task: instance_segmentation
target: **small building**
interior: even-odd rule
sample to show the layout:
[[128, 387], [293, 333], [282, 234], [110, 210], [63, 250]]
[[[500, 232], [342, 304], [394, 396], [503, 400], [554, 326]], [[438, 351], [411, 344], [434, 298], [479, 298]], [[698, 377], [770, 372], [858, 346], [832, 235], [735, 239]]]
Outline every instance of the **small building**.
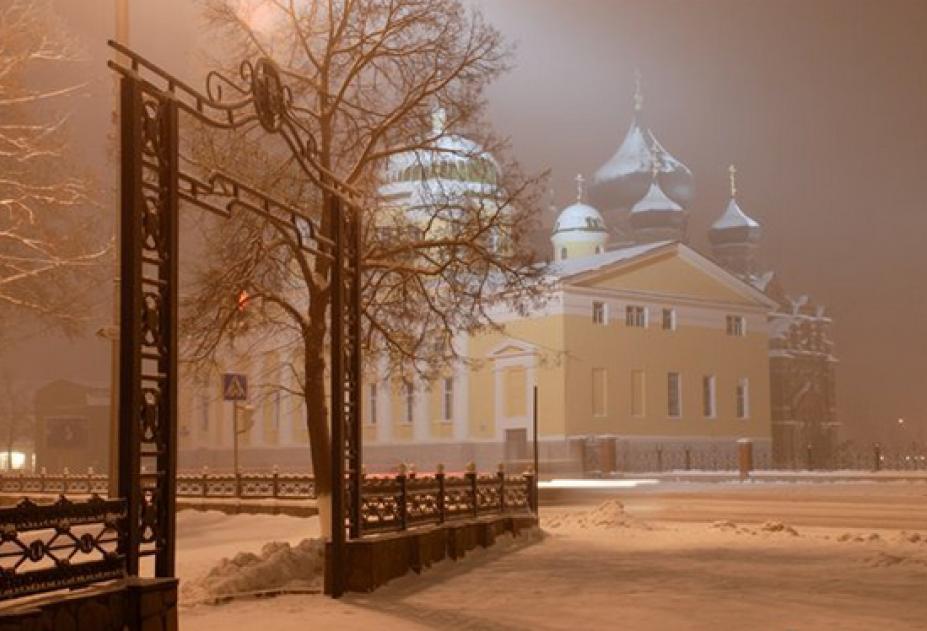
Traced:
[[35, 394], [34, 409], [36, 424], [35, 447], [35, 465], [38, 470], [45, 468], [49, 472], [60, 472], [67, 468], [74, 472], [83, 472], [92, 467], [96, 472], [105, 473], [108, 467], [111, 440], [110, 393], [107, 387], [82, 384], [64, 380], [56, 380], [38, 389]]

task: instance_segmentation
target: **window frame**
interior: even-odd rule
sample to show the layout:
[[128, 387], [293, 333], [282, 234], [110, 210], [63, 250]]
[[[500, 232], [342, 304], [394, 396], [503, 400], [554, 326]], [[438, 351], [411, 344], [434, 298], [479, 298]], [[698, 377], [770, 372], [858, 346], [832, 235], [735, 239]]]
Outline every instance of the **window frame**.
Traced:
[[378, 385], [376, 382], [368, 383], [368, 407], [367, 424], [376, 426], [378, 422], [378, 415], [377, 411], [378, 407]]
[[414, 424], [414, 416], [415, 398], [414, 385], [409, 381], [405, 381], [404, 384], [405, 412], [403, 416], [403, 423], [408, 424]]
[[703, 417], [707, 419], [712, 419], [717, 418], [716, 380], [715, 375], [703, 375], [702, 388], [702, 409]]
[[750, 414], [749, 378], [742, 377], [738, 379], [735, 390], [735, 411], [737, 420], [749, 420]]
[[[662, 330], [667, 331], [675, 331], [677, 327], [676, 308], [662, 308]], [[666, 326], [668, 322], [670, 326]]]
[[[667, 392], [666, 405], [667, 417], [673, 419], [681, 419], [683, 414], [682, 411], [683, 407], [682, 386], [681, 372], [669, 371], [667, 374]], [[675, 402], [672, 395], [675, 390]]]
[[646, 306], [629, 304], [625, 306], [625, 325], [630, 328], [647, 328], [648, 322], [648, 310]]
[[743, 315], [729, 314], [726, 317], [726, 331], [728, 336], [742, 337], [746, 337], [746, 320]]
[[443, 380], [442, 405], [442, 420], [447, 421], [453, 420], [454, 416], [454, 377], [445, 377]]
[[594, 324], [600, 325], [604, 326], [608, 324], [608, 313], [607, 304], [603, 301], [592, 301], [592, 320]]

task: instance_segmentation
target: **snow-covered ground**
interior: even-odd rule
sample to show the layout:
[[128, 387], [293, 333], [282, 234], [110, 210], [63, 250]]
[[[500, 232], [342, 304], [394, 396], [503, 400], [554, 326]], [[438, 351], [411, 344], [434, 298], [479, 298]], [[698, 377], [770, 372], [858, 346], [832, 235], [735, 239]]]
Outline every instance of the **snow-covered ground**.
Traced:
[[[337, 602], [315, 593], [235, 600], [217, 605], [194, 604], [215, 589], [235, 587], [228, 578], [247, 577], [241, 584], [248, 590], [287, 578], [295, 559], [315, 559], [316, 550], [295, 546], [318, 530], [315, 518], [182, 512], [179, 519], [179, 572], [183, 580], [181, 622], [183, 630], [238, 629], [301, 630], [308, 629], [438, 629], [499, 630], [532, 629], [626, 629], [634, 631], [768, 629], [803, 631], [812, 629], [883, 630], [927, 629], [927, 483], [879, 484], [767, 484], [659, 485], [561, 496], [559, 504], [542, 509], [542, 524], [547, 535], [536, 543], [520, 542], [472, 554], [462, 563], [445, 562], [421, 575], [404, 577], [369, 595], [351, 594]], [[287, 542], [292, 548], [276, 546], [260, 554], [265, 542]], [[222, 557], [233, 557], [239, 551], [252, 552], [214, 568]], [[305, 575], [297, 585], [310, 586]]]

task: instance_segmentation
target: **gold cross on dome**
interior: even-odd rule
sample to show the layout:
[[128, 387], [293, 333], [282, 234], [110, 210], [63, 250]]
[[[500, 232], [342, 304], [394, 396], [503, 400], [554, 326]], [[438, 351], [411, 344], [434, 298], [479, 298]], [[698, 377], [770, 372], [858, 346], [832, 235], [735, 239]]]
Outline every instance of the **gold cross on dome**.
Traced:
[[585, 180], [582, 174], [577, 174], [575, 179], [577, 187], [577, 202], [582, 202], [584, 195], [584, 184]]
[[651, 164], [651, 170], [652, 178], [656, 180], [661, 170], [660, 153], [655, 143], [651, 148], [650, 152]]
[[731, 196], [732, 198], [736, 197], [736, 177], [737, 169], [732, 163], [729, 167], [729, 172], [731, 192]]
[[635, 111], [641, 111], [643, 106], [642, 79], [641, 73], [639, 69], [635, 69], [634, 75], [635, 79], [635, 93], [634, 95]]

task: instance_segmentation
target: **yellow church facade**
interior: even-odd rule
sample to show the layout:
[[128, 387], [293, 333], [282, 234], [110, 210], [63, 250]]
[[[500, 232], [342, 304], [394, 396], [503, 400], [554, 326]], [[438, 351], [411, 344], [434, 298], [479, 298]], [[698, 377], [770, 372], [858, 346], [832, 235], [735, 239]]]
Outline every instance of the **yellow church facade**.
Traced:
[[761, 453], [769, 450], [771, 436], [767, 316], [773, 306], [770, 299], [682, 243], [668, 242], [629, 247], [551, 264], [554, 287], [545, 306], [526, 317], [497, 312], [501, 329], [460, 340], [459, 350], [465, 359], [456, 372], [431, 383], [398, 383], [367, 376], [364, 420], [365, 459], [369, 470], [387, 469], [403, 461], [428, 469], [438, 462], [454, 468], [472, 460], [483, 466], [527, 459], [533, 422], [533, 390], [537, 386], [540, 453], [549, 468], [576, 471], [583, 466], [584, 445], [591, 441], [612, 442], [618, 451], [684, 448], [695, 454], [708, 451], [733, 452], [739, 439], [750, 439]]

